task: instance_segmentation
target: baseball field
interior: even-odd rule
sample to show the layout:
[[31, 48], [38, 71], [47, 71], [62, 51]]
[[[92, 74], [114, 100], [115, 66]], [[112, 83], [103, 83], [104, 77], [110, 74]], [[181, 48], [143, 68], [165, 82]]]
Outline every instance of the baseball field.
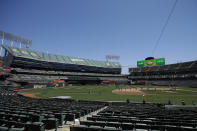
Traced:
[[136, 85], [126, 86], [120, 85], [122, 86], [70, 86], [51, 88], [44, 88], [34, 89], [22, 90], [18, 93], [20, 93], [27, 96], [39, 98], [48, 98], [58, 96], [68, 96], [72, 98], [72, 99], [85, 100], [89, 100], [110, 101], [125, 101], [128, 99], [132, 102], [142, 102], [144, 99], [146, 102], [161, 103], [168, 103], [170, 100], [172, 104], [180, 104], [183, 99], [187, 105], [197, 104], [197, 88], [176, 87], [158, 86], [152, 86]]

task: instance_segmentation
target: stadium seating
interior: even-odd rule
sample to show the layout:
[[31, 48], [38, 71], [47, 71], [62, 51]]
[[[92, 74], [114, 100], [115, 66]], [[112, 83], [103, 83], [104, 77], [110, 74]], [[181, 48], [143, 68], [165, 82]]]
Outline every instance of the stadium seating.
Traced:
[[177, 86], [196, 87], [197, 87], [197, 61], [189, 61], [191, 62], [186, 62], [174, 64], [170, 64], [161, 66], [141, 67], [137, 68], [131, 68], [129, 69], [130, 75], [127, 77], [137, 84], [137, 82], [143, 80], [148, 82], [145, 82], [151, 84], [156, 85], [163, 85], [167, 86], [171, 84], [173, 80], [173, 85]]
[[29, 73], [42, 74], [57, 75], [71, 75], [82, 76], [86, 75], [87, 76], [103, 76], [108, 77], [112, 76], [110, 77], [114, 76], [119, 77], [123, 75], [117, 74], [108, 74], [92, 73], [86, 73], [82, 72], [84, 73], [78, 72], [72, 72], [66, 71], [68, 72], [62, 71], [54, 71], [56, 70], [52, 71], [45, 70], [31, 69], [15, 68], [10, 68], [12, 69], [12, 73], [21, 73], [19, 74], [25, 73]]
[[61, 126], [68, 121], [74, 121], [74, 118], [75, 119], [88, 114], [89, 113], [104, 107], [104, 104], [100, 103], [95, 103], [79, 101], [70, 100], [48, 99], [35, 99], [22, 96], [15, 93], [11, 91], [7, 91], [1, 88], [0, 89], [0, 129], [1, 131], [5, 130], [5, 131], [9, 130], [14, 131], [43, 131], [46, 129], [56, 129], [57, 131], [58, 126]]
[[22, 96], [15, 93], [11, 91], [7, 91], [0, 88], [0, 131], [44, 131], [45, 129], [49, 130], [53, 129], [57, 130], [58, 127], [61, 126], [68, 121], [72, 121], [75, 119], [88, 114], [102, 108], [108, 104], [108, 107], [94, 115], [87, 117], [87, 120], [81, 120], [79, 125], [71, 126], [69, 131], [114, 131], [149, 130], [174, 131], [192, 131], [197, 130], [197, 113], [196, 109], [185, 108], [181, 109], [175, 108], [167, 108], [165, 104], [153, 103], [137, 103], [115, 102], [111, 102], [87, 101], [80, 100], [76, 101], [75, 100], [47, 99], [35, 99]]
[[166, 109], [164, 104], [136, 104], [132, 103], [128, 104], [125, 103], [124, 105], [120, 104], [112, 105], [107, 108], [96, 115], [87, 118], [87, 121], [80, 121], [80, 126], [77, 126], [71, 127], [71, 131], [79, 130], [79, 129], [83, 130], [89, 128], [93, 130], [95, 130], [95, 126], [100, 130], [109, 130], [105, 127], [111, 127], [110, 131], [111, 130], [115, 131], [118, 130], [151, 130], [174, 131], [181, 131], [197, 130], [197, 111], [180, 109], [182, 110], [172, 110]]
[[82, 72], [93, 73], [97, 73], [116, 74], [120, 74], [121, 72], [121, 68], [120, 63], [116, 62], [112, 62], [98, 61], [86, 59], [63, 56], [45, 53], [37, 52], [25, 49], [18, 48], [4, 45], [2, 47], [4, 48], [8, 55], [3, 58], [4, 60], [4, 66], [10, 67], [10, 66], [14, 67], [18, 67], [29, 68], [50, 70], [63, 71]]
[[119, 74], [108, 74], [90, 73], [72, 72], [56, 71], [52, 71], [33, 69], [14, 68], [11, 68], [11, 77], [8, 77], [7, 80], [12, 81], [18, 82], [41, 83], [49, 83], [50, 81], [57, 80], [76, 81], [92, 81], [92, 83], [98, 83], [104, 80], [115, 81], [113, 82], [120, 83], [127, 83], [128, 79], [124, 76]]
[[197, 81], [195, 80], [175, 80], [171, 81], [165, 80], [159, 80], [155, 81], [149, 81], [148, 83], [152, 84], [152, 85], [167, 86], [171, 85], [181, 87], [179, 86], [188, 87], [197, 87]]
[[1, 46], [5, 49], [5, 55], [3, 58], [3, 66], [11, 69], [10, 77], [6, 78], [7, 80], [16, 82], [21, 83], [48, 83], [55, 80], [66, 80], [68, 84], [82, 84], [80, 85], [89, 84], [99, 84], [103, 81], [110, 81], [119, 84], [128, 84], [128, 78], [121, 74], [121, 67], [120, 63], [116, 62], [98, 61], [86, 59], [63, 56], [45, 53], [37, 52], [25, 49], [18, 48], [5, 45]]
[[4, 80], [10, 76], [10, 73], [5, 71], [1, 66], [0, 68], [0, 79], [3, 80]]
[[144, 67], [134, 68], [130, 68], [129, 71], [130, 73], [141, 72], [148, 72], [161, 71], [161, 72], [165, 71], [172, 72], [177, 72], [185, 70], [184, 71], [187, 69], [191, 69], [197, 67], [197, 61], [189, 61], [191, 62], [186, 62], [174, 64], [171, 64], [160, 66]]

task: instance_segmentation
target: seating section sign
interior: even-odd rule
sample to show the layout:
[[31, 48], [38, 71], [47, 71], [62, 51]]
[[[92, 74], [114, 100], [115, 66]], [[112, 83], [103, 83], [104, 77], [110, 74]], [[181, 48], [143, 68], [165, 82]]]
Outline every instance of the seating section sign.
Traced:
[[145, 60], [141, 61], [137, 61], [137, 67], [141, 67], [154, 66], [161, 65], [165, 65], [165, 58], [156, 58], [158, 59]]

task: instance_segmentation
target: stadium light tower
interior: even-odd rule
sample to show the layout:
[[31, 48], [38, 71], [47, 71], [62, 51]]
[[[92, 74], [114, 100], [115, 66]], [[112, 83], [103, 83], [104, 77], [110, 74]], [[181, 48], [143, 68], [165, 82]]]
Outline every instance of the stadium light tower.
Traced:
[[[5, 32], [0, 30], [1, 44], [2, 45], [6, 44], [5, 43], [5, 39], [6, 40], [11, 43], [11, 46], [13, 46], [14, 42], [19, 44], [20, 48], [22, 47], [22, 44], [26, 46], [26, 48], [29, 48], [31, 46], [32, 42], [32, 40], [29, 40], [22, 37], [18, 36], [8, 33]], [[2, 52], [2, 47], [1, 45], [0, 52], [0, 56]]]

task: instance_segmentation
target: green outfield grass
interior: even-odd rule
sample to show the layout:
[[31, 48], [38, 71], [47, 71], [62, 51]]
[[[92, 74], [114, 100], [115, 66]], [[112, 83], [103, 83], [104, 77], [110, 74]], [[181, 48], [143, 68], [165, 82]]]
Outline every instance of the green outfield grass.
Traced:
[[[143, 99], [148, 102], [161, 103], [166, 103], [170, 100], [173, 104], [181, 104], [181, 100], [183, 100], [188, 104], [192, 104], [192, 100], [196, 105], [197, 103], [197, 88], [189, 88], [177, 87], [176, 90], [164, 90], [166, 91], [160, 90], [156, 90], [159, 88], [167, 88], [169, 87], [153, 86], [138, 86], [135, 85], [131, 86], [70, 86], [55, 88], [47, 88], [35, 89], [27, 91], [20, 91], [20, 93], [34, 93], [36, 96], [44, 98], [48, 98], [56, 96], [71, 96], [71, 98], [81, 100], [91, 100], [112, 101], [126, 101], [126, 99], [130, 99], [131, 102], [142, 102]], [[145, 94], [145, 96], [139, 95], [122, 95], [114, 94], [113, 95], [112, 90], [117, 89], [124, 89], [127, 88], [140, 88]], [[151, 91], [150, 88], [155, 88]]]

